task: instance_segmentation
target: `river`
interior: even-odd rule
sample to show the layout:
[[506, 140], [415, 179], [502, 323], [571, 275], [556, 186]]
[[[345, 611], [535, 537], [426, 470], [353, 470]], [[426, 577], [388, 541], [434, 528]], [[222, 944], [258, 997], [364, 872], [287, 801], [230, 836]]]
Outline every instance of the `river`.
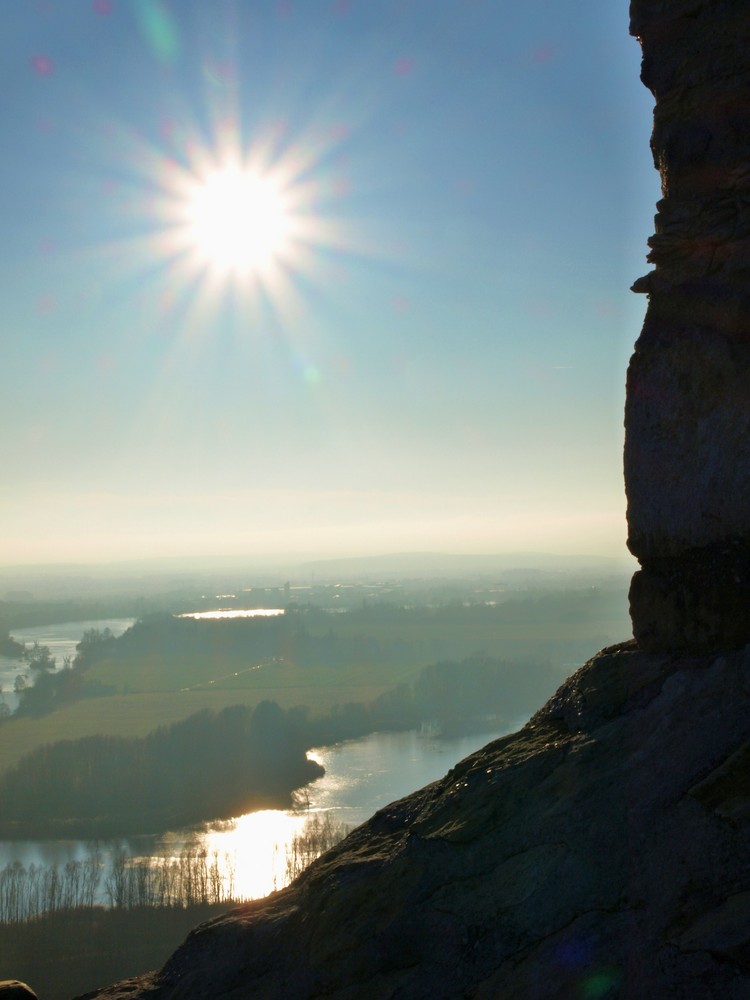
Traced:
[[[101, 620], [72, 622], [16, 629], [10, 628], [10, 635], [18, 642], [31, 646], [35, 642], [48, 647], [52, 656], [56, 659], [56, 669], [62, 669], [66, 657], [74, 658], [76, 654], [76, 646], [85, 631], [93, 628], [102, 631], [107, 627], [117, 637], [134, 623], [134, 618], [114, 618]], [[14, 692], [15, 679], [20, 674], [30, 676], [27, 664], [21, 660], [0, 656], [0, 700], [4, 700], [12, 712], [17, 706], [17, 697]]]
[[[293, 838], [302, 831], [309, 816], [330, 814], [334, 822], [355, 826], [369, 818], [377, 809], [443, 776], [454, 764], [502, 733], [495, 731], [448, 739], [424, 738], [414, 732], [380, 733], [311, 751], [311, 755], [325, 767], [326, 774], [308, 787], [309, 800], [300, 811], [265, 810], [244, 815], [212, 827], [207, 825], [197, 830], [182, 830], [158, 836], [136, 836], [99, 847], [106, 867], [116, 849], [125, 851], [130, 858], [178, 858], [185, 849], [206, 850], [209, 858], [216, 857], [225, 877], [231, 877], [235, 899], [259, 898], [284, 885], [287, 879], [287, 861]], [[67, 861], [83, 860], [91, 853], [92, 845], [84, 841], [0, 841], [0, 869], [10, 862], [20, 861], [24, 865], [64, 865]], [[99, 894], [104, 902], [103, 879]]]
[[[216, 857], [226, 878], [231, 878], [235, 899], [261, 898], [287, 881], [287, 861], [294, 837], [302, 832], [309, 817], [329, 815], [335, 823], [353, 827], [365, 821], [378, 809], [443, 776], [455, 763], [502, 733], [494, 731], [447, 739], [425, 738], [413, 732], [380, 733], [312, 750], [309, 754], [324, 766], [326, 774], [307, 788], [303, 809], [297, 811], [265, 810], [247, 814], [217, 825], [153, 836], [130, 837], [111, 844], [97, 846], [106, 869], [114, 854], [122, 849], [130, 858], [178, 858], [185, 849], [206, 850], [209, 857]], [[48, 646], [60, 669], [66, 656], [75, 656], [75, 647], [87, 628], [108, 629], [118, 636], [132, 624], [134, 619], [108, 619], [10, 630], [16, 640], [30, 645], [35, 641]], [[22, 841], [0, 842], [0, 869], [13, 862], [49, 866], [87, 859], [94, 847], [88, 841]], [[5, 702], [14, 709], [13, 683], [17, 674], [26, 672], [24, 663], [0, 657], [0, 681]], [[103, 878], [98, 895], [105, 902]]]

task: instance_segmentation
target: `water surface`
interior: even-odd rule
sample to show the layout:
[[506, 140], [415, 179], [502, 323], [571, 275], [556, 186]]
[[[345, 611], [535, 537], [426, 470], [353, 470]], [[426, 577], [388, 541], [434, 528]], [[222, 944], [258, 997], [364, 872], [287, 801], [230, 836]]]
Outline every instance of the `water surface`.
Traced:
[[[95, 620], [71, 622], [16, 629], [11, 627], [10, 634], [17, 642], [31, 646], [36, 642], [49, 648], [52, 656], [56, 659], [56, 671], [63, 668], [65, 657], [75, 658], [77, 646], [86, 630], [95, 629], [102, 631], [107, 627], [117, 637], [135, 622], [135, 618], [112, 618]], [[14, 692], [14, 684], [18, 674], [29, 676], [28, 665], [23, 661], [0, 656], [0, 696], [12, 711], [16, 709], [18, 699]]]
[[[310, 751], [312, 756], [326, 767], [325, 775], [307, 787], [300, 810], [267, 810], [249, 813], [212, 827], [180, 830], [161, 835], [125, 838], [115, 844], [95, 845], [107, 867], [115, 851], [122, 849], [132, 858], [179, 858], [184, 851], [206, 851], [209, 860], [216, 859], [237, 900], [261, 897], [286, 884], [287, 863], [294, 836], [300, 833], [310, 815], [330, 813], [334, 821], [353, 827], [367, 820], [380, 808], [443, 776], [456, 762], [503, 734], [493, 731], [449, 739], [422, 738], [415, 732], [379, 733]], [[0, 868], [15, 860], [24, 864], [63, 865], [72, 860], [84, 860], [95, 846], [85, 841], [21, 841], [0, 843]], [[104, 902], [103, 879], [99, 895]]]

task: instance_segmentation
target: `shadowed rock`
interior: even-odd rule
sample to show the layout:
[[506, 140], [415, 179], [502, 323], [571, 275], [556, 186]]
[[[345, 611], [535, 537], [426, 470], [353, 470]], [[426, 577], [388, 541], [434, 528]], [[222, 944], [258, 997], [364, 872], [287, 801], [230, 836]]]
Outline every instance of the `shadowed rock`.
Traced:
[[630, 549], [643, 566], [630, 588], [634, 635], [642, 648], [702, 650], [742, 646], [750, 640], [750, 204], [750, 19], [744, 5], [730, 0], [632, 0], [630, 32], [638, 37], [643, 49], [642, 80], [656, 98], [651, 146], [663, 186], [649, 258], [656, 268], [633, 286], [650, 295], [646, 319], [628, 371], [625, 464]]
[[33, 990], [25, 984], [17, 980], [2, 980], [0, 983], [0, 1000], [37, 1000], [37, 997]]
[[443, 779], [380, 811], [288, 888], [196, 929], [161, 972], [89, 995], [100, 1000], [286, 998], [527, 998], [561, 1000], [576, 996], [638, 1000], [664, 996], [742, 1000], [750, 990], [750, 652], [682, 659], [644, 654], [627, 645], [600, 654], [576, 673], [521, 732], [498, 740], [463, 761]]

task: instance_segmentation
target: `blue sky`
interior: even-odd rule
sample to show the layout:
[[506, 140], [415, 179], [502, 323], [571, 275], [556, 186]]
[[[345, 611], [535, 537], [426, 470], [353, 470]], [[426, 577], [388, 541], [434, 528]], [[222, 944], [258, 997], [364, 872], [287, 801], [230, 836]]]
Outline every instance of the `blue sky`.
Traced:
[[[3, 6], [0, 169], [2, 388], [0, 515], [4, 525], [0, 564], [91, 562], [173, 555], [323, 556], [417, 550], [476, 552], [531, 550], [625, 556], [625, 522], [621, 462], [625, 369], [646, 303], [627, 289], [642, 272], [659, 187], [648, 149], [652, 100], [638, 80], [640, 49], [627, 32], [627, 4], [585, 0], [270, 0], [6, 0]], [[207, 177], [222, 176], [228, 158], [281, 193], [287, 235], [260, 267], [224, 267], [183, 223]]]

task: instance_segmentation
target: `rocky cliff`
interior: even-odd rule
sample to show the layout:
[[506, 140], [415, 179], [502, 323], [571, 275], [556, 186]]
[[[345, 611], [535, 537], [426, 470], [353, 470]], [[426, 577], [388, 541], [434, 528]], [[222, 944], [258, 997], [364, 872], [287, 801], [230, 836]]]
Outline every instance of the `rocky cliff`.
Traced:
[[643, 648], [697, 650], [750, 642], [750, 332], [750, 19], [746, 4], [732, 0], [632, 0], [630, 29], [643, 46], [642, 79], [656, 98], [651, 146], [662, 187], [649, 258], [655, 268], [633, 286], [649, 295], [647, 316], [628, 371], [625, 465], [630, 549], [643, 565], [630, 587], [634, 634]]
[[88, 995], [102, 1000], [216, 1000], [312, 998], [533, 998], [543, 1000], [665, 997], [740, 1000], [750, 993], [750, 651], [686, 658], [645, 654], [628, 644], [601, 653], [576, 673], [520, 733], [497, 740], [459, 764], [444, 779], [380, 811], [288, 888], [196, 929], [161, 972]]

